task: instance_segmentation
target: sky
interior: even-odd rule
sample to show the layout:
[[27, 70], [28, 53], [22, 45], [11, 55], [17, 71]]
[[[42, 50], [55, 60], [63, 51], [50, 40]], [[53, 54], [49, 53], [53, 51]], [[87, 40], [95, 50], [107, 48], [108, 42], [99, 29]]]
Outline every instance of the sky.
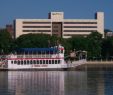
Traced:
[[94, 19], [94, 14], [99, 11], [100, 12], [104, 12], [105, 20], [105, 29], [109, 29], [113, 31], [113, 0], [0, 0], [0, 28], [4, 28], [6, 24], [13, 24], [13, 22], [14, 20], [19, 18], [28, 19], [39, 19], [44, 18], [44, 19], [48, 18], [48, 13], [54, 11], [60, 12], [64, 12], [64, 18], [69, 19]]

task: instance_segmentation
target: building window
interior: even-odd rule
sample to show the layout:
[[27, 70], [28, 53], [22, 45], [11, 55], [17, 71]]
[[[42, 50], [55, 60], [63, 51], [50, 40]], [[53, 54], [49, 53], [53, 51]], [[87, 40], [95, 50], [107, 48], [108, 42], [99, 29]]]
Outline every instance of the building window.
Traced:
[[36, 22], [24, 21], [23, 24], [51, 24], [51, 22]]
[[97, 22], [64, 22], [64, 24], [97, 24]]
[[51, 26], [23, 26], [23, 28], [51, 28]]
[[53, 26], [53, 28], [60, 28], [57, 26]]
[[64, 32], [96, 32], [98, 30], [64, 30]]
[[53, 30], [53, 32], [58, 32], [58, 30]]
[[64, 26], [64, 28], [97, 28], [97, 26]]
[[51, 30], [23, 30], [23, 32], [51, 32]]

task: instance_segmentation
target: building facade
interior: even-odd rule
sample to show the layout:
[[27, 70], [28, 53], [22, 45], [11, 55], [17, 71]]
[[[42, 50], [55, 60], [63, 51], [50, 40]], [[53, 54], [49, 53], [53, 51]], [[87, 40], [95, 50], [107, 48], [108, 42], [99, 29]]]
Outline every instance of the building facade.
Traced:
[[7, 24], [6, 27], [7, 32], [9, 32], [12, 38], [14, 38], [14, 34], [13, 31], [14, 33], [13, 25], [9, 24]]
[[50, 13], [49, 14], [48, 19], [17, 19], [14, 21], [15, 31], [15, 38], [16, 38], [23, 34], [34, 33], [39, 34], [37, 33], [42, 34], [44, 34], [55, 35], [59, 37], [68, 38], [69, 38], [73, 36], [85, 36], [89, 35], [92, 31], [93, 32], [97, 31], [103, 35], [104, 38], [104, 13], [102, 12], [97, 12], [96, 15], [95, 19], [64, 19], [64, 13], [62, 12], [52, 12]]

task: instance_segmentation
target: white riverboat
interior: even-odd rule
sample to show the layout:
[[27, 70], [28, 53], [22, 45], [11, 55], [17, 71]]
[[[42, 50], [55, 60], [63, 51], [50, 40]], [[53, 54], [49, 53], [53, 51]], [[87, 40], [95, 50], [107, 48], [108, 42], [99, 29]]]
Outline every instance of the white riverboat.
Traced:
[[48, 48], [23, 48], [17, 49], [15, 53], [10, 54], [5, 57], [7, 58], [4, 58], [4, 64], [5, 64], [4, 68], [8, 70], [36, 70], [34, 69], [39, 70], [44, 70], [42, 69], [47, 70], [47, 69], [50, 70], [54, 70], [59, 69], [57, 70], [64, 69], [73, 68], [77, 66], [85, 63], [86, 62], [85, 58], [80, 58], [80, 60], [76, 60], [75, 62], [75, 60], [71, 61], [72, 60], [66, 60], [65, 62], [64, 53], [65, 51], [63, 46], [59, 45], [54, 47]]

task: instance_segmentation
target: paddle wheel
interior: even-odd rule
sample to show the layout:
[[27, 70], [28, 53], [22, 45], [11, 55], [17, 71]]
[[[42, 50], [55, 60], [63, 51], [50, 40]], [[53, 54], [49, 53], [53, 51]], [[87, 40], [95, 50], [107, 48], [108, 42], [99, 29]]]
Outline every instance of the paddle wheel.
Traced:
[[6, 69], [8, 65], [7, 63], [7, 59], [5, 55], [1, 55], [0, 58], [0, 69]]

